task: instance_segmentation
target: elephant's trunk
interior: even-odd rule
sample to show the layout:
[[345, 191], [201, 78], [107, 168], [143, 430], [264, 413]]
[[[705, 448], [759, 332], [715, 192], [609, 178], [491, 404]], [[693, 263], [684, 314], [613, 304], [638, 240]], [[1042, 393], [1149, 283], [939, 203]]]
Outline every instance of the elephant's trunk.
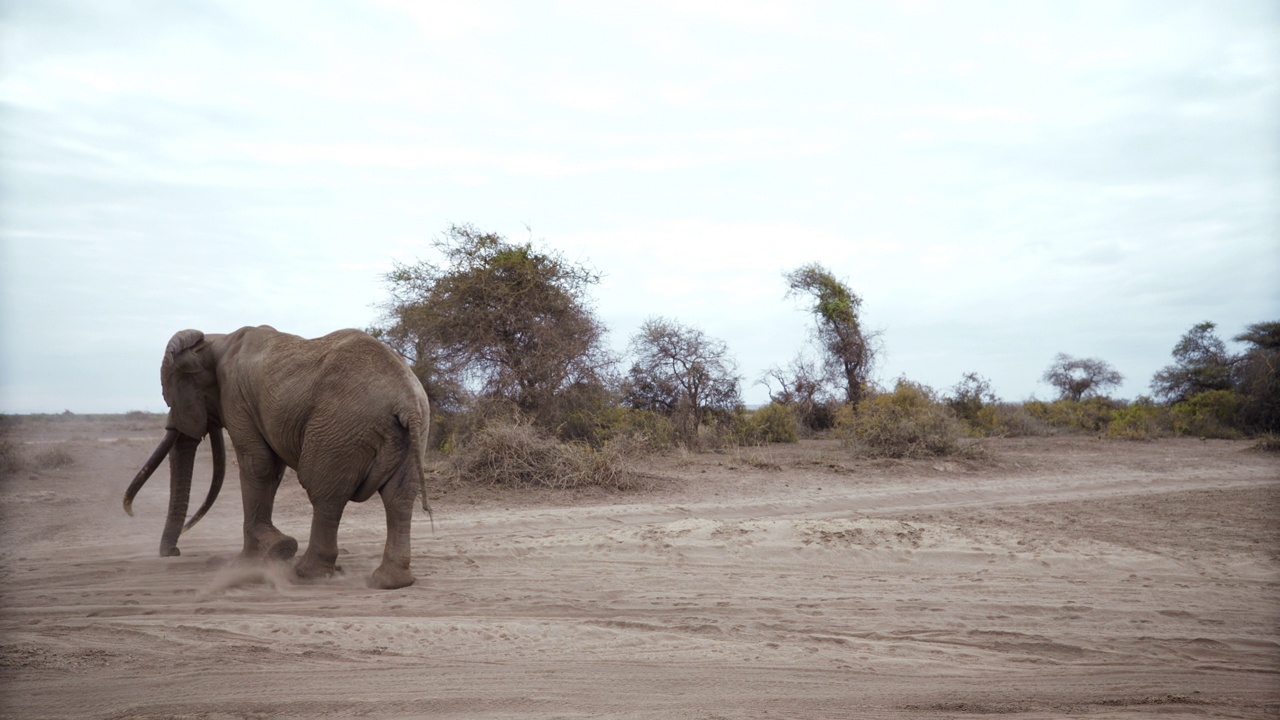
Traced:
[[178, 438], [179, 432], [174, 429], [169, 429], [155, 450], [138, 472], [126, 491], [123, 501], [123, 508], [128, 515], [132, 516], [132, 502], [137, 493], [158, 467], [162, 459], [170, 452]]
[[168, 511], [160, 545], [160, 555], [164, 557], [181, 555], [176, 544], [182, 530], [190, 495], [196, 450], [200, 440], [180, 433], [169, 456], [170, 468], [170, 495]]
[[221, 427], [214, 425], [211, 429], [209, 435], [213, 457], [213, 475], [206, 499], [194, 515], [183, 526], [181, 532], [187, 531], [199, 521], [209, 510], [219, 494], [225, 474], [226, 464], [226, 454]]

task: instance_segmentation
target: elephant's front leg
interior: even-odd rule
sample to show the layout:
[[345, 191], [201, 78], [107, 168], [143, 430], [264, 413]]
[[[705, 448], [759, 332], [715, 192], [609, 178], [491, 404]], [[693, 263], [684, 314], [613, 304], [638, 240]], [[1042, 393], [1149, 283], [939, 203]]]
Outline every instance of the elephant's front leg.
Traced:
[[373, 573], [370, 582], [371, 586], [380, 589], [394, 589], [414, 584], [415, 578], [410, 568], [411, 542], [411, 523], [416, 487], [410, 488], [401, 483], [389, 482], [379, 490], [386, 512], [387, 536], [382, 563]]
[[279, 531], [272, 523], [274, 499], [283, 475], [285, 464], [268, 451], [254, 452], [238, 452], [240, 467], [241, 491], [244, 509], [244, 557], [266, 557], [286, 560], [293, 557], [297, 550], [297, 540]]
[[294, 567], [298, 577], [306, 578], [329, 577], [335, 570], [338, 553], [337, 532], [346, 502], [329, 500], [318, 503], [313, 502], [313, 516], [309, 543], [306, 550]]

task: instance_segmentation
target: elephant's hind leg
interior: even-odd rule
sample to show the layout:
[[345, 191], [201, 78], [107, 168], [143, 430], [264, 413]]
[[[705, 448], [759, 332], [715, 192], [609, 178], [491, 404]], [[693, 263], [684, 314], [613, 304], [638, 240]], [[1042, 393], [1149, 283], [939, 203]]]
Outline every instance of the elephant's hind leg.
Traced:
[[407, 487], [407, 483], [394, 480], [385, 484], [379, 491], [386, 511], [387, 537], [382, 563], [373, 573], [370, 582], [371, 587], [382, 589], [393, 589], [414, 584], [415, 578], [410, 568], [411, 542], [411, 523], [416, 487]]

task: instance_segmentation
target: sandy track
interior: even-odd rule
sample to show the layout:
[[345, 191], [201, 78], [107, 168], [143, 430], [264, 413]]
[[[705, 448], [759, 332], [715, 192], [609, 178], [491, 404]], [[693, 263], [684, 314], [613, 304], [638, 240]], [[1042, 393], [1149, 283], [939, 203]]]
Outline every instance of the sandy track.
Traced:
[[[993, 442], [991, 463], [858, 463], [823, 441], [755, 452], [662, 459], [648, 468], [660, 480], [648, 491], [612, 496], [450, 491], [437, 500], [435, 534], [422, 516], [415, 526], [416, 585], [398, 592], [371, 591], [362, 584], [381, 553], [383, 522], [378, 505], [350, 506], [340, 536], [345, 574], [325, 582], [293, 585], [283, 568], [238, 565], [240, 508], [233, 477], [211, 514], [181, 541], [182, 558], [155, 557], [167, 493], [162, 476], [141, 492], [132, 520], [119, 509], [120, 494], [160, 433], [106, 422], [19, 425], [10, 438], [59, 444], [77, 457], [74, 467], [8, 476], [0, 483], [3, 712], [6, 717], [738, 717], [1172, 717], [1277, 717], [1280, 703], [1280, 462], [1237, 443], [1188, 440], [1138, 444], [1062, 439]], [[288, 483], [278, 503], [281, 527], [304, 538], [309, 509], [296, 482]]]

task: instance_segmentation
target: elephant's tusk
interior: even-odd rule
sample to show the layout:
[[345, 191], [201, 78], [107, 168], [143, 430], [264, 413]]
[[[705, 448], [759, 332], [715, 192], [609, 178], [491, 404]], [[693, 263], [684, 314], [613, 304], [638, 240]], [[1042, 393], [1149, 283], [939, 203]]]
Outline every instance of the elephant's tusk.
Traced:
[[129, 516], [133, 516], [132, 507], [132, 502], [137, 493], [154, 472], [176, 442], [179, 434], [176, 429], [168, 429], [164, 437], [153, 453], [139, 471], [127, 489], [123, 501], [123, 509]]
[[218, 496], [225, 475], [226, 461], [225, 445], [223, 439], [221, 428], [215, 425], [210, 430], [209, 435], [213, 457], [213, 475], [207, 496], [202, 505], [192, 517], [186, 523], [181, 530], [182, 534], [196, 524], [208, 511]]

